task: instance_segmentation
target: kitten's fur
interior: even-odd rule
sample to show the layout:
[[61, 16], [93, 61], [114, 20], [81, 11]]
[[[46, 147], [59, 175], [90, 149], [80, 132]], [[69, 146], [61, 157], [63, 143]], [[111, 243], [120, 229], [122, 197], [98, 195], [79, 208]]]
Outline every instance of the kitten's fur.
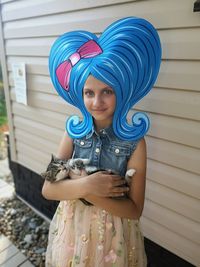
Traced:
[[[87, 174], [91, 174], [95, 172], [99, 171], [96, 167], [88, 165], [90, 161], [89, 159], [84, 159], [78, 158], [76, 159], [62, 160], [56, 157], [52, 154], [51, 162], [49, 164], [47, 168], [46, 172], [41, 173], [41, 175], [44, 179], [49, 181], [52, 183], [57, 182], [64, 179], [70, 179], [70, 174], [71, 172], [77, 175], [80, 175], [82, 170], [85, 170]], [[125, 179], [128, 185], [130, 185], [131, 180], [136, 171], [134, 170], [136, 169], [128, 169], [125, 175]], [[92, 204], [83, 199], [81, 199], [82, 202], [87, 205], [91, 205]], [[110, 173], [117, 174], [116, 172], [112, 170], [108, 170]]]
[[[56, 182], [65, 179], [70, 178], [70, 172], [71, 172], [77, 175], [80, 175], [82, 170], [84, 169], [85, 170], [87, 174], [91, 174], [99, 170], [96, 167], [87, 165], [91, 162], [87, 159], [76, 158], [76, 159], [63, 160], [58, 158], [53, 155], [52, 156], [51, 161], [48, 166], [46, 172], [41, 173], [41, 176], [45, 179], [51, 182]], [[127, 182], [129, 186], [131, 181], [132, 176], [136, 173], [135, 169], [128, 169], [125, 175], [126, 182]], [[110, 172], [116, 174], [116, 172], [112, 170], [109, 170]]]
[[75, 159], [63, 160], [58, 158], [53, 155], [52, 156], [51, 161], [48, 166], [46, 172], [41, 173], [41, 176], [45, 179], [51, 182], [56, 182], [65, 179], [70, 179], [70, 172], [71, 172], [77, 175], [80, 175], [82, 170], [85, 169], [88, 174], [89, 174], [96, 170], [96, 169], [97, 168], [88, 166], [89, 162], [89, 160], [87, 159], [83, 159], [79, 158]]

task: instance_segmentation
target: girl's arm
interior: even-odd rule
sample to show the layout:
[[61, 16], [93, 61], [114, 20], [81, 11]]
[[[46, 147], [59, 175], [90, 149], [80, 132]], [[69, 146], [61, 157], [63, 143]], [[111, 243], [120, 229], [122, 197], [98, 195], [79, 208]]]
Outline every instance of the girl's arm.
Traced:
[[[73, 199], [81, 197], [85, 194], [85, 190], [83, 184], [82, 186], [83, 181], [81, 180], [73, 180], [67, 179], [69, 180], [65, 180], [54, 183], [50, 183], [50, 182], [45, 180], [42, 190], [42, 195], [47, 199], [56, 200], [60, 200]], [[68, 136], [67, 132], [65, 132], [61, 140], [56, 156], [61, 159], [67, 159], [71, 158], [73, 150], [73, 140]]]
[[[122, 178], [115, 175], [111, 175], [105, 172], [98, 172], [88, 176], [85, 174], [82, 175], [85, 177], [73, 177], [77, 179], [68, 179], [54, 183], [49, 183], [51, 182], [45, 180], [42, 190], [42, 194], [46, 199], [55, 200], [66, 200], [84, 198], [91, 192], [98, 196], [102, 197], [113, 196], [120, 196], [122, 192], [126, 192], [126, 187], [119, 188], [118, 186], [125, 184]], [[73, 141], [68, 135], [66, 131], [59, 145], [58, 151], [56, 156], [61, 159], [67, 159], [71, 158], [73, 151]], [[99, 185], [99, 181], [101, 181], [101, 185]]]
[[136, 172], [131, 183], [129, 193], [129, 199], [120, 200], [95, 196], [97, 195], [89, 195], [85, 198], [86, 200], [103, 209], [104, 209], [114, 215], [131, 219], [139, 219], [141, 215], [143, 210], [145, 193], [146, 175], [146, 144], [144, 138], [139, 141], [136, 149], [133, 153], [128, 163], [127, 168], [128, 169], [132, 168], [136, 169]]

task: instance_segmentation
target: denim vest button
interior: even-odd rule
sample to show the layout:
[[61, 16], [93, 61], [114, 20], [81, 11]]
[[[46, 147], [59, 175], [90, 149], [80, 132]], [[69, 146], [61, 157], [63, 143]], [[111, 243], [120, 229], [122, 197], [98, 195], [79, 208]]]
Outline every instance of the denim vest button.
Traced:
[[83, 146], [85, 143], [86, 142], [82, 141], [79, 143]]
[[119, 148], [115, 149], [115, 153], [117, 154], [121, 151], [118, 149]]
[[100, 152], [100, 149], [98, 148], [96, 148], [95, 152], [98, 153]]

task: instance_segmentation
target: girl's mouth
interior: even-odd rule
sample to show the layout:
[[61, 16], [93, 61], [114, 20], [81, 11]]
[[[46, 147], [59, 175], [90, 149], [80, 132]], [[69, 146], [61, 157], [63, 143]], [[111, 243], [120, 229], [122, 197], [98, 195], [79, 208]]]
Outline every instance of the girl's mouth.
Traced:
[[91, 111], [98, 112], [103, 112], [107, 109], [94, 109]]

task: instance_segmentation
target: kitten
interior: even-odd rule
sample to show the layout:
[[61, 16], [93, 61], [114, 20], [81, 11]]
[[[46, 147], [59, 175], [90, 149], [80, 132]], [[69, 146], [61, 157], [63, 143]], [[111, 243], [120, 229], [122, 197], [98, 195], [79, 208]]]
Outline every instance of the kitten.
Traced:
[[[70, 173], [72, 172], [73, 174], [80, 175], [82, 170], [85, 170], [87, 174], [90, 174], [97, 170], [97, 167], [87, 166], [91, 160], [87, 159], [83, 159], [79, 158], [74, 159], [64, 160], [58, 158], [52, 154], [52, 157], [50, 162], [47, 168], [46, 172], [41, 173], [41, 177], [48, 181], [52, 183], [57, 182], [64, 179], [70, 179]], [[92, 204], [84, 199], [79, 199], [86, 205], [92, 205]]]
[[[90, 161], [89, 159], [82, 159], [80, 158], [65, 160], [60, 159], [56, 157], [52, 154], [52, 157], [50, 162], [47, 168], [46, 172], [41, 173], [42, 178], [51, 182], [52, 183], [57, 182], [64, 179], [70, 179], [70, 173], [77, 174], [75, 175], [80, 175], [82, 170], [85, 170], [88, 175], [93, 173], [99, 171], [96, 167], [88, 165]], [[126, 171], [125, 178], [126, 181], [128, 186], [130, 185], [131, 181], [132, 178], [135, 173], [135, 169], [130, 169]], [[81, 198], [80, 200], [86, 205], [93, 205], [87, 201], [86, 200]], [[113, 174], [117, 174], [116, 172], [112, 170], [108, 170], [109, 172]]]
[[[88, 166], [88, 165], [90, 161], [89, 159], [84, 159], [78, 158], [74, 159], [64, 160], [58, 158], [52, 154], [51, 162], [49, 164], [47, 168], [46, 172], [41, 173], [41, 176], [45, 179], [51, 182], [56, 182], [70, 177], [70, 172], [71, 172], [77, 175], [80, 175], [82, 170], [85, 170], [87, 174], [91, 174], [100, 170], [93, 166]], [[128, 185], [130, 185], [131, 180], [132, 176], [136, 173], [135, 169], [131, 169], [127, 170], [125, 175], [125, 179]], [[109, 169], [110, 173], [117, 174], [115, 171]]]
[[77, 175], [80, 175], [82, 170], [85, 169], [88, 174], [94, 170], [96, 170], [96, 168], [86, 166], [88, 165], [90, 161], [87, 159], [81, 159], [81, 158], [65, 160], [60, 159], [53, 155], [52, 156], [51, 160], [47, 168], [46, 172], [41, 173], [42, 178], [51, 182], [56, 182], [65, 179], [70, 179], [70, 172], [72, 172]]

